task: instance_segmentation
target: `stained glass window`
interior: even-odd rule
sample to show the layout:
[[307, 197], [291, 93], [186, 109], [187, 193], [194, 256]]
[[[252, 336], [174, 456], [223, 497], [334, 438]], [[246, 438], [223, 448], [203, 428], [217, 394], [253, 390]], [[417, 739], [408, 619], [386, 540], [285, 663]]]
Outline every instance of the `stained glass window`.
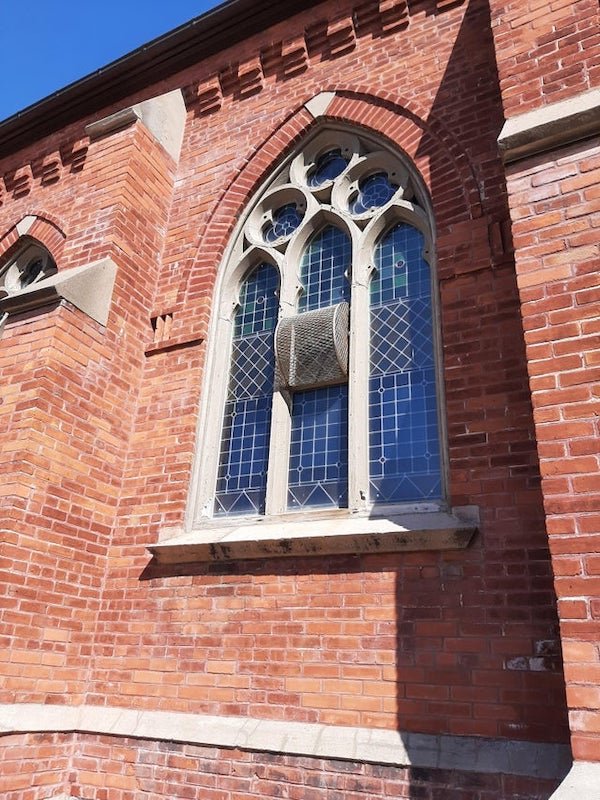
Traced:
[[328, 226], [313, 239], [305, 252], [301, 262], [300, 271], [302, 291], [298, 307], [300, 312], [331, 306], [343, 301], [348, 301], [350, 296], [350, 285], [348, 279], [351, 263], [351, 244], [347, 235], [333, 226]]
[[329, 183], [341, 174], [346, 168], [350, 159], [343, 155], [340, 149], [332, 149], [322, 154], [318, 159], [315, 167], [313, 171], [309, 173], [308, 180], [308, 185], [312, 188], [318, 188]]
[[[403, 156], [361, 131], [319, 130], [307, 148], [280, 165], [240, 217], [239, 227], [219, 283], [221, 290], [203, 428], [204, 443], [193, 519], [203, 522], [206, 516], [263, 515], [345, 508], [368, 515], [371, 507], [410, 505], [425, 510], [444, 500], [443, 450], [440, 438], [439, 383], [429, 249], [431, 241], [425, 210], [430, 206], [414, 169]], [[230, 318], [225, 301], [237, 290], [240, 302]], [[240, 260], [254, 265], [239, 284]], [[226, 379], [222, 357], [230, 347], [231, 353]], [[322, 153], [307, 167], [314, 152]], [[276, 332], [280, 312], [284, 321]]]
[[295, 393], [293, 397], [288, 504], [290, 508], [325, 507], [347, 507], [348, 467], [348, 393], [347, 384]]
[[266, 490], [274, 369], [273, 338], [278, 312], [278, 274], [273, 266], [263, 263], [254, 269], [244, 282], [240, 294], [240, 302], [235, 318], [229, 384], [225, 410], [215, 500], [215, 515], [223, 515], [264, 513]]
[[282, 239], [290, 236], [298, 227], [302, 220], [302, 216], [295, 203], [289, 203], [272, 212], [272, 220], [267, 223], [263, 229], [263, 236], [266, 242], [270, 244]]
[[382, 237], [375, 249], [375, 272], [371, 284], [371, 342], [369, 398], [369, 435], [370, 491], [372, 502], [405, 502], [441, 498], [442, 494], [435, 366], [433, 341], [430, 269], [422, 254], [424, 244], [423, 235], [414, 227], [401, 222]]
[[380, 172], [371, 175], [364, 180], [360, 182], [358, 192], [356, 196], [350, 203], [350, 211], [354, 214], [361, 214], [375, 208], [383, 207], [393, 196], [399, 187], [395, 184], [391, 183], [386, 173]]
[[[348, 384], [294, 393], [291, 417], [291, 442], [288, 503], [290, 508], [325, 507], [342, 507], [347, 505], [348, 467]], [[351, 243], [347, 235], [333, 226], [327, 226], [311, 240], [302, 258], [300, 272], [303, 291], [298, 306], [299, 313], [337, 304], [350, 299], [350, 286], [348, 278], [351, 266]]]

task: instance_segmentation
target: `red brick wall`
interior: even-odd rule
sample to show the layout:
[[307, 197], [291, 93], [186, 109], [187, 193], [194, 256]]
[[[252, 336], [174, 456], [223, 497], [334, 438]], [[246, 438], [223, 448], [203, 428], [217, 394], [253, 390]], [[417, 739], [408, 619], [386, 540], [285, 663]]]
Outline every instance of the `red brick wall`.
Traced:
[[600, 752], [600, 646], [600, 483], [599, 456], [600, 429], [598, 424], [600, 364], [599, 353], [600, 252], [598, 247], [600, 220], [600, 142], [596, 139], [511, 166], [508, 177], [513, 209], [518, 278], [520, 288], [547, 521], [558, 598], [574, 755], [585, 760], [597, 760]]
[[[486, 2], [458, 4], [441, 13], [427, 1], [412, 7], [409, 22], [392, 31], [358, 21], [347, 2], [324, 5], [145, 92], [148, 97], [183, 85], [190, 109], [178, 172], [140, 124], [88, 145], [79, 125], [0, 165], [5, 187], [0, 214], [0, 235], [27, 213], [44, 212], [60, 220], [67, 237], [59, 269], [111, 255], [120, 267], [107, 331], [67, 308], [13, 322], [0, 342], [0, 358], [13, 387], [26, 386], [41, 346], [52, 388], [43, 396], [41, 383], [30, 386], [34, 403], [45, 403], [42, 424], [19, 446], [27, 454], [10, 465], [19, 488], [6, 513], [11, 546], [0, 632], [9, 652], [61, 651], [67, 673], [51, 675], [51, 663], [9, 662], [4, 699], [72, 702], [84, 695], [92, 703], [365, 725], [416, 731], [563, 741], [567, 732], [554, 600], [503, 177], [496, 147], [502, 116]], [[371, 557], [281, 560], [156, 570], [145, 549], [165, 526], [182, 524], [189, 484], [205, 350], [206, 321], [220, 257], [248, 197], [312, 123], [302, 104], [319, 91], [338, 90], [330, 115], [386, 137], [410, 155], [430, 189], [436, 217], [452, 503], [480, 506], [482, 529], [468, 551]], [[0, 405], [0, 425], [15, 439], [21, 396], [11, 387], [13, 402]], [[56, 605], [57, 628], [68, 644], [41, 644], [44, 619]], [[172, 313], [172, 331], [146, 355], [153, 337], [151, 317]], [[285, 52], [301, 52], [298, 71], [282, 56], [271, 69], [267, 55], [279, 40]], [[47, 551], [57, 513], [64, 515], [63, 538]], [[40, 445], [51, 450], [48, 464], [30, 467]], [[242, 62], [237, 80], [223, 78], [228, 63]], [[14, 174], [29, 162], [34, 166], [15, 190]], [[44, 550], [44, 564], [28, 554], [32, 539]], [[329, 38], [312, 27], [319, 19], [330, 19]], [[47, 443], [56, 428], [69, 451]], [[436, 798], [434, 775], [421, 796]], [[498, 783], [485, 787], [491, 797], [503, 797]], [[27, 362], [16, 342], [26, 341]], [[21, 424], [31, 428], [27, 409]]]
[[[600, 637], [600, 583], [598, 576], [600, 485], [598, 481], [598, 299], [598, 269], [600, 265], [598, 238], [600, 156], [597, 140], [555, 150], [509, 167], [508, 188], [530, 377], [543, 484], [544, 501], [558, 597], [574, 756], [592, 761], [599, 759], [600, 714], [600, 653], [597, 643]], [[600, 85], [600, 23], [598, 2], [583, 0], [575, 2], [506, 4], [491, 2], [494, 37], [505, 113], [510, 116], [571, 97]]]
[[74, 737], [57, 734], [35, 734], [2, 736], [0, 740], [1, 761], [0, 766], [0, 795], [6, 800], [40, 800], [70, 793], [70, 780], [69, 769], [76, 741]]
[[[505, 225], [506, 205], [495, 140], [502, 123], [497, 96], [490, 92], [474, 105], [475, 87], [494, 78], [490, 36], [485, 40], [485, 9], [471, 7], [436, 16], [416, 12], [408, 32], [395, 39], [360, 36], [343, 61], [315, 56], [302, 78], [268, 79], [262, 89], [240, 101], [225, 95], [220, 110], [208, 113], [192, 102], [155, 311], [172, 311], [174, 342], [197, 333], [210, 299], [216, 267], [243, 204], [280, 155], [309, 125], [307, 112], [289, 113], [317, 91], [339, 86], [342, 67], [354, 73], [352, 89], [345, 83], [329, 114], [383, 133], [411, 154], [429, 184], [437, 214], [453, 503], [482, 507], [482, 534], [467, 553], [277, 562], [182, 569], [176, 577], [148, 571], [144, 546], [156, 540], [160, 524], [181, 524], [189, 481], [204, 344], [160, 352], [148, 357], [96, 640], [93, 701], [128, 704], [386, 727], [560, 741], [565, 731], [555, 613], [516, 289]], [[432, 37], [442, 19], [448, 30], [443, 42]], [[408, 81], [408, 58], [415, 67]]]
[[7, 701], [22, 691], [29, 700], [80, 701], [85, 691], [110, 537], [113, 528], [143, 357], [137, 343], [147, 335], [149, 311], [155, 287], [157, 265], [170, 197], [173, 165], [144, 129], [138, 128], [99, 142], [82, 154], [58, 182], [33, 184], [27, 194], [3, 205], [1, 228], [8, 258], [16, 246], [14, 226], [30, 210], [53, 219], [68, 236], [59, 248], [55, 241], [55, 227], [37, 220], [29, 231], [52, 249], [60, 268], [69, 268], [111, 254], [119, 266], [111, 318], [106, 330], [73, 308], [64, 307], [28, 314], [8, 322], [0, 344], [0, 368], [3, 376], [0, 410], [3, 452], [0, 517], [3, 578], [0, 590], [0, 634], [3, 644], [0, 653], [5, 677], [0, 696]]
[[[68, 779], [62, 789], [73, 796], [98, 800], [137, 800], [141, 797], [151, 797], [155, 800], [171, 800], [176, 797], [191, 800], [248, 800], [252, 798], [285, 797], [291, 800], [361, 800], [378, 797], [419, 798], [426, 800], [490, 800], [509, 797], [513, 800], [547, 800], [558, 781], [494, 774], [466, 773], [443, 770], [400, 768], [312, 758], [287, 756], [131, 739], [81, 735], [10, 737], [0, 775], [0, 791], [4, 800], [41, 800], [53, 795], [59, 784], [51, 784], [52, 770], [68, 769]], [[37, 748], [41, 761], [32, 761], [30, 748]]]
[[516, 3], [503, 0], [491, 0], [492, 20], [503, 103], [507, 117], [534, 109], [541, 105], [573, 97], [600, 84], [600, 14], [596, 0], [559, 0], [550, 3], [531, 0]]

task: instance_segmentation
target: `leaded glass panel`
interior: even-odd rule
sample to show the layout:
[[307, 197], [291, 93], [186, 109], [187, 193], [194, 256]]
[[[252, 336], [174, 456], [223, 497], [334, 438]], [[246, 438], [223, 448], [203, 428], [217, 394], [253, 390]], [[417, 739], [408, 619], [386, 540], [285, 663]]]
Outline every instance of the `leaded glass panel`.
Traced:
[[371, 284], [371, 374], [369, 387], [370, 485], [371, 500], [378, 502], [406, 502], [440, 498], [442, 494], [436, 380], [434, 357], [430, 269], [422, 255], [424, 244], [422, 232], [407, 224], [401, 223], [392, 228], [377, 244], [374, 255], [375, 271]]
[[[324, 388], [298, 392], [293, 395], [288, 503], [290, 508], [323, 507], [347, 507], [348, 466], [348, 389], [346, 384]], [[350, 286], [348, 280], [352, 255], [351, 241], [345, 233], [332, 226], [327, 226], [310, 241], [301, 262], [301, 280], [304, 291], [299, 302], [299, 313], [331, 306], [350, 299]]]
[[229, 384], [225, 410], [215, 498], [215, 515], [224, 515], [264, 513], [266, 490], [274, 369], [273, 340], [278, 311], [278, 297], [279, 279], [275, 268], [265, 263], [255, 268], [242, 285], [239, 306], [235, 316]]
[[349, 158], [343, 155], [340, 149], [333, 149], [324, 153], [318, 158], [317, 163], [313, 171], [308, 175], [308, 183], [309, 187], [316, 189], [329, 183], [341, 174], [346, 168], [349, 162]]
[[350, 203], [350, 211], [354, 214], [361, 214], [373, 209], [382, 207], [390, 200], [398, 189], [398, 185], [392, 183], [385, 172], [380, 172], [371, 175], [359, 183], [359, 191], [356, 196]]
[[[426, 200], [404, 159], [362, 131], [320, 131], [267, 181], [240, 219], [240, 224], [222, 280], [223, 298], [230, 296], [242, 259], [258, 264], [244, 278], [233, 323], [218, 318], [216, 348], [224, 350], [232, 344], [226, 388], [222, 353], [214, 353], [209, 404], [203, 430], [207, 443], [198, 485], [197, 518], [202, 519], [214, 496], [214, 516], [278, 514], [283, 510], [354, 508], [365, 511], [368, 503], [416, 504], [443, 499], [443, 492], [431, 273], [423, 254], [426, 237]], [[285, 270], [281, 301], [287, 320], [279, 329], [277, 346], [279, 365], [275, 366], [274, 335], [279, 313], [279, 269]], [[391, 221], [384, 230], [382, 216], [395, 213], [419, 226]], [[337, 343], [348, 343], [349, 363], [331, 343], [335, 333]], [[281, 447], [270, 441], [271, 427], [281, 436]], [[368, 252], [373, 256], [353, 263], [353, 255]], [[342, 308], [351, 324], [338, 325]], [[299, 258], [294, 242], [307, 242]], [[384, 231], [373, 246], [373, 230]], [[224, 412], [220, 444], [216, 432]], [[365, 450], [368, 426], [368, 460]], [[209, 478], [217, 474], [216, 487]]]
[[293, 400], [288, 503], [290, 508], [323, 507], [347, 507], [348, 467], [348, 391], [347, 384], [313, 390], [294, 393]]
[[303, 256], [300, 268], [301, 283], [303, 290], [298, 306], [298, 311], [302, 312], [330, 306], [350, 299], [350, 286], [348, 277], [351, 267], [352, 250], [350, 238], [343, 232], [332, 226], [327, 226], [312, 239]]
[[267, 223], [263, 229], [263, 236], [266, 242], [270, 244], [282, 239], [289, 237], [298, 227], [302, 220], [302, 215], [298, 209], [296, 203], [289, 203], [277, 209], [272, 214], [272, 220]]

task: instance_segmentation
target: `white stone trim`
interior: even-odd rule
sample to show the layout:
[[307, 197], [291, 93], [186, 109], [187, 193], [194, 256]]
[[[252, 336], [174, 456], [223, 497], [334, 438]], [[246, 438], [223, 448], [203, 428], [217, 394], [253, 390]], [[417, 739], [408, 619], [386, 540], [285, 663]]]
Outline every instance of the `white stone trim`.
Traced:
[[278, 517], [258, 517], [243, 519], [224, 518], [221, 524], [197, 529], [186, 533], [176, 529], [163, 529], [160, 540], [147, 548], [160, 563], [180, 563], [284, 556], [428, 551], [466, 548], [478, 527], [479, 517], [477, 508], [469, 506], [454, 510], [452, 514], [440, 511], [418, 512], [378, 516], [366, 512], [349, 514], [346, 509], [333, 511], [319, 510], [282, 514]]
[[[420, 734], [389, 730], [282, 721], [246, 717], [220, 716], [99, 706], [75, 706], [32, 704], [2, 704], [0, 708], [0, 733], [4, 735], [20, 733], [74, 732], [176, 742], [290, 755], [364, 762], [402, 767], [406, 766], [485, 773], [500, 773], [543, 778], [562, 778], [572, 764], [569, 746], [462, 736]], [[595, 800], [598, 794], [579, 794], [577, 800]]]
[[38, 217], [35, 215], [26, 215], [17, 223], [16, 227], [17, 233], [21, 236], [25, 236], [28, 232]]
[[186, 108], [181, 90], [177, 89], [118, 111], [104, 118], [97, 120], [85, 126], [85, 132], [92, 141], [115, 132], [140, 120], [154, 137], [176, 162], [179, 161], [186, 118]]
[[314, 118], [325, 115], [335, 96], [335, 92], [322, 92], [313, 97], [305, 103], [305, 107]]
[[510, 118], [506, 121], [498, 138], [498, 144], [505, 162], [511, 162], [556, 147], [560, 147], [575, 141], [600, 133], [600, 88], [571, 97]]
[[117, 267], [112, 258], [108, 257], [86, 265], [60, 271], [51, 276], [4, 297], [0, 298], [0, 316], [5, 313], [14, 314], [41, 307], [64, 299], [104, 326], [107, 324]]
[[85, 126], [84, 131], [92, 141], [111, 134], [120, 130], [132, 124], [141, 119], [141, 113], [133, 106], [120, 110], [100, 119], [90, 123]]
[[575, 762], [572, 767], [569, 773], [555, 792], [551, 795], [550, 800], [598, 800], [600, 797], [600, 762]]

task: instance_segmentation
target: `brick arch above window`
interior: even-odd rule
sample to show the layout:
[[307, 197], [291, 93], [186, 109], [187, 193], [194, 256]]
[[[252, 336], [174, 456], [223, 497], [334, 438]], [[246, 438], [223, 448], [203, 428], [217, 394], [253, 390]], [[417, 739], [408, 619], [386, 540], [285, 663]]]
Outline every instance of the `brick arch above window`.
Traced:
[[117, 267], [111, 258], [104, 258], [81, 266], [66, 268], [61, 263], [67, 236], [61, 222], [47, 213], [31, 213], [23, 216], [0, 236], [0, 325], [5, 324], [8, 318], [27, 310], [42, 309], [56, 302], [66, 300], [103, 326], [107, 324]]
[[13, 224], [0, 235], [0, 261], [4, 263], [11, 255], [19, 249], [22, 237], [37, 241], [49, 252], [55, 262], [59, 263], [67, 236], [63, 224], [56, 218], [44, 212], [37, 213], [32, 211]]
[[[349, 88], [331, 87], [328, 91], [335, 94], [325, 114], [315, 118], [304, 104], [291, 111], [256, 147], [244, 160], [244, 165], [220, 194], [198, 236], [194, 255], [182, 279], [177, 305], [193, 306], [196, 301], [205, 297], [207, 276], [214, 276], [232, 235], [236, 223], [250, 199], [281, 161], [312, 131], [331, 121], [378, 137], [407, 156], [421, 176], [432, 198], [434, 218], [438, 229], [456, 224], [463, 224], [482, 217], [482, 201], [477, 180], [466, 151], [442, 122], [414, 101], [409, 101], [384, 91], [374, 93], [366, 87]], [[436, 173], [437, 186], [433, 192], [430, 164], [432, 157], [444, 168]]]

